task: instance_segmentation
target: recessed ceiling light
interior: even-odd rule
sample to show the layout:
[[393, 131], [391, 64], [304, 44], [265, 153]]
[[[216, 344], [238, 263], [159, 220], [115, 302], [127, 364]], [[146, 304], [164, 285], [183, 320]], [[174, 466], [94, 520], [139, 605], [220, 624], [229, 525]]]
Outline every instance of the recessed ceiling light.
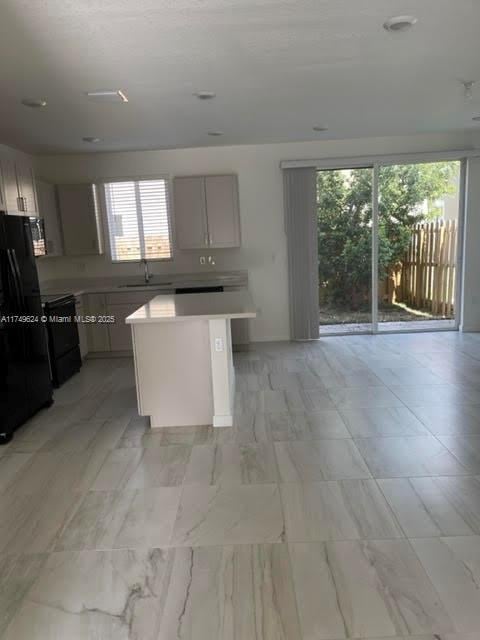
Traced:
[[194, 93], [193, 95], [199, 99], [200, 100], [210, 100], [216, 97], [216, 95], [214, 92], [205, 90], [201, 90]]
[[324, 132], [328, 130], [328, 128], [324, 126], [313, 126], [312, 129], [317, 132]]
[[387, 31], [394, 32], [398, 32], [405, 31], [411, 28], [417, 22], [417, 18], [409, 15], [403, 16], [396, 16], [391, 18], [385, 22], [383, 26]]
[[101, 141], [101, 138], [97, 137], [89, 136], [87, 136], [82, 138], [83, 141], [89, 143], [97, 143]]
[[21, 101], [22, 105], [32, 108], [42, 108], [47, 106], [47, 101], [43, 99], [36, 99], [26, 98]]
[[209, 131], [207, 132], [208, 136], [216, 137], [224, 135], [222, 131]]
[[86, 92], [87, 97], [91, 100], [99, 102], [121, 102], [126, 103], [128, 102], [128, 98], [125, 92], [119, 89], [117, 90], [102, 90], [92, 91]]

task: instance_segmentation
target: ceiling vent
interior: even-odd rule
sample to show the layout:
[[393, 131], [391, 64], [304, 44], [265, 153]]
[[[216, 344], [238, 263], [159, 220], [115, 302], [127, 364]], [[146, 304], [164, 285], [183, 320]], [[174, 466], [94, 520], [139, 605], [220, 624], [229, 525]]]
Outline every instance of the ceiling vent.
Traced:
[[87, 97], [92, 101], [104, 103], [113, 103], [111, 102], [128, 103], [128, 98], [123, 90], [98, 90], [96, 91], [91, 91], [86, 93]]

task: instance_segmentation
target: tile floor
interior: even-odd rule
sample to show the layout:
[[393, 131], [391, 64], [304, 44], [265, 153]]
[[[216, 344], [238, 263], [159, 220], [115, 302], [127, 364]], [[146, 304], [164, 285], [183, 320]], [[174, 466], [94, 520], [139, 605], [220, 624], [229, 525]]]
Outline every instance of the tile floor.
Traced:
[[145, 420], [136, 414], [132, 362], [128, 359], [89, 360], [80, 374], [57, 392], [54, 406], [33, 418], [0, 453], [0, 639], [7, 640], [340, 640], [347, 638], [362, 640], [480, 640], [480, 334], [425, 333], [421, 334], [330, 337], [314, 343], [258, 344], [249, 352], [236, 355], [237, 393], [234, 429], [185, 428], [150, 431]]

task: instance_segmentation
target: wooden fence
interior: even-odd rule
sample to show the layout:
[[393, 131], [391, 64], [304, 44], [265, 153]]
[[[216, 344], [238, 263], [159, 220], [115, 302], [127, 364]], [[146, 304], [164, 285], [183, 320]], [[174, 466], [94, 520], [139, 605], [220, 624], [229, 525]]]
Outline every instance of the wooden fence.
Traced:
[[412, 231], [411, 242], [401, 266], [393, 277], [395, 289], [395, 299], [404, 303], [412, 308], [427, 311], [437, 316], [444, 317], [451, 317], [454, 313], [455, 285], [457, 238], [457, 226], [455, 220], [441, 221], [417, 224]]

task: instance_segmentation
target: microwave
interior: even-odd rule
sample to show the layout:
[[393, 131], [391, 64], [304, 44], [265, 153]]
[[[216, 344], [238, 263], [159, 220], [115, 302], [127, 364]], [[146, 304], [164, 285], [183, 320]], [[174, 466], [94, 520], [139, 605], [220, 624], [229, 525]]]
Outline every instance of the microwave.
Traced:
[[42, 218], [30, 216], [29, 219], [32, 238], [33, 242], [33, 248], [35, 257], [41, 256], [45, 256], [47, 253], [47, 249], [46, 242], [44, 221]]

